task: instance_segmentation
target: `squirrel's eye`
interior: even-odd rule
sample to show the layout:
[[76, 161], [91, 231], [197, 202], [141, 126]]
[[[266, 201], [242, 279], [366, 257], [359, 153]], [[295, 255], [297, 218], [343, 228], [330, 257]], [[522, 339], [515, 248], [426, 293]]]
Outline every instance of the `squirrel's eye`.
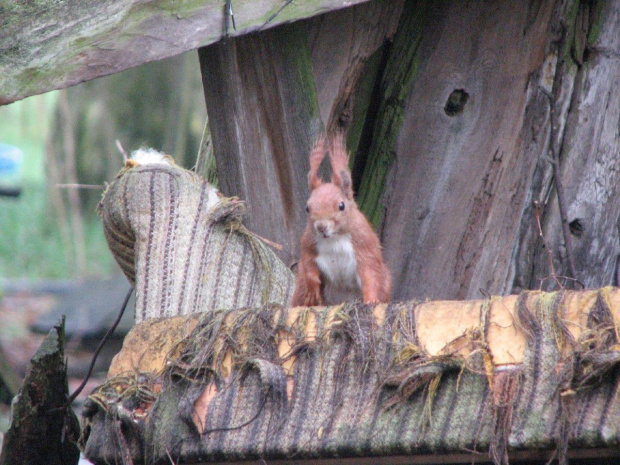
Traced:
[[342, 211], [345, 209], [345, 205], [344, 202], [340, 202], [339, 205], [339, 210]]
[[307, 204], [305, 208], [306, 212], [310, 213], [309, 212], [309, 207]]

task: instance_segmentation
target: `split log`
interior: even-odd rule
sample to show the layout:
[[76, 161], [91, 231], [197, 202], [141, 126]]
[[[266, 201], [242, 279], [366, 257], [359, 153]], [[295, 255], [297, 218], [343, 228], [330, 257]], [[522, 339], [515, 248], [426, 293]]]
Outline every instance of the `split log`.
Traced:
[[64, 320], [52, 329], [31, 360], [23, 385], [13, 402], [10, 425], [4, 439], [0, 460], [1, 465], [25, 464], [32, 465], [76, 465], [79, 459], [79, 450], [77, 446], [77, 439], [79, 435], [79, 424], [71, 407], [66, 405], [68, 397], [68, 385], [64, 351]]

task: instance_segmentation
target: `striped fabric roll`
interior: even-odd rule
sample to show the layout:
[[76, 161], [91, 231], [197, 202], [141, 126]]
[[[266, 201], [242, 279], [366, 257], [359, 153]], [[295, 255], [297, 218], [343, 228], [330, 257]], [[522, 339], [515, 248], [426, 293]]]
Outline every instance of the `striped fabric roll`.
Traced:
[[168, 156], [157, 161], [149, 160], [145, 165], [131, 159], [106, 190], [98, 208], [108, 244], [116, 260], [136, 290], [136, 324], [148, 318], [168, 317], [227, 308], [257, 307], [270, 302], [288, 305], [292, 291], [293, 276], [289, 269], [254, 235], [240, 223], [245, 205], [237, 199], [221, 197], [215, 188], [194, 173], [176, 166]]
[[[612, 287], [589, 291], [524, 292], [519, 295], [464, 302], [401, 302], [372, 308], [356, 302], [333, 307], [285, 308], [279, 306], [225, 311], [143, 324], [125, 342], [125, 362], [116, 368], [117, 375], [93, 392], [85, 404], [84, 427], [85, 455], [95, 463], [119, 463], [118, 456], [131, 457], [134, 463], [186, 463], [235, 462], [246, 460], [307, 464], [320, 457], [324, 464], [359, 464], [470, 463], [484, 460], [505, 465], [519, 456], [529, 463], [545, 463], [555, 450], [558, 463], [567, 463], [568, 455], [592, 454], [590, 463], [616, 463], [605, 457], [617, 457], [620, 429], [620, 353], [618, 349], [618, 323], [620, 319], [620, 289]], [[139, 373], [121, 369], [141, 365]], [[142, 364], [144, 358], [159, 363]], [[173, 357], [171, 347], [180, 347]]]

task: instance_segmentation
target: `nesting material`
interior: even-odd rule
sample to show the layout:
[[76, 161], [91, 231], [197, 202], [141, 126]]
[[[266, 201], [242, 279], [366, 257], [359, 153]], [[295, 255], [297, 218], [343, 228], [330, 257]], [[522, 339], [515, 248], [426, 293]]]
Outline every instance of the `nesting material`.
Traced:
[[[288, 308], [276, 305], [240, 310], [220, 310], [196, 318], [182, 317], [154, 327], [142, 344], [129, 344], [122, 350], [133, 352], [126, 360], [144, 359], [149, 350], [159, 351], [158, 364], [124, 363], [119, 357], [107, 389], [118, 379], [139, 378], [141, 370], [155, 370], [148, 376], [159, 384], [155, 398], [141, 419], [122, 423], [135, 400], [126, 385], [106, 401], [105, 389], [95, 392], [85, 423], [88, 433], [85, 442], [88, 457], [111, 461], [121, 453], [148, 462], [165, 459], [167, 453], [180, 462], [196, 463], [225, 460], [356, 457], [478, 452], [488, 453], [495, 463], [507, 463], [510, 453], [526, 450], [555, 450], [561, 459], [574, 447], [616, 448], [620, 431], [618, 322], [620, 317], [620, 289], [608, 288], [593, 291], [545, 293], [538, 292], [467, 302], [407, 302], [372, 308], [357, 303], [325, 308]], [[161, 349], [150, 349], [148, 341], [173, 327], [184, 328], [178, 335], [192, 333]], [[143, 447], [119, 446], [118, 431], [135, 432]]]
[[159, 164], [171, 166], [175, 164], [173, 158], [158, 151], [154, 149], [150, 148], [142, 148], [132, 152], [131, 158], [127, 161], [127, 165], [131, 167], [142, 165], [148, 165]]

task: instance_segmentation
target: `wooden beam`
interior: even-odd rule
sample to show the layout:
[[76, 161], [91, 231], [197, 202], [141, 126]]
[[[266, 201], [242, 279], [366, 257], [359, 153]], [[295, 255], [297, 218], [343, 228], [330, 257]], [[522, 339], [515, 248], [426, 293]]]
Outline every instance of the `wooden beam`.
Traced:
[[[95, 2], [56, 1], [46, 0], [39, 2], [2, 2], [0, 8], [0, 106], [29, 96], [66, 87], [102, 76], [111, 74], [152, 61], [162, 59], [210, 44], [222, 39], [225, 33], [224, 0], [182, 1], [156, 0], [102, 0]], [[368, 1], [364, 0], [318, 0], [314, 1], [260, 0], [232, 0], [236, 30], [230, 28], [229, 35], [236, 36]]]
[[310, 56], [307, 46], [305, 28], [295, 25], [288, 25], [256, 35], [232, 39], [199, 50], [204, 89], [221, 192], [228, 196], [237, 196], [246, 201], [250, 208], [249, 217], [245, 223], [252, 231], [283, 246], [283, 250], [278, 253], [288, 266], [296, 260], [299, 252], [299, 240], [306, 222], [308, 156], [313, 142], [323, 127], [315, 87]]

